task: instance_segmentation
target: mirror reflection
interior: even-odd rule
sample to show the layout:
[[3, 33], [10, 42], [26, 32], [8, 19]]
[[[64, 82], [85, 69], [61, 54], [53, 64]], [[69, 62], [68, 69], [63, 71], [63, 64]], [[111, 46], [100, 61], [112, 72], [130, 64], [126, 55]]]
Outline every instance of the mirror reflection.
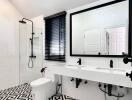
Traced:
[[91, 10], [86, 11], [79, 13], [75, 13], [71, 14], [72, 22], [71, 28], [72, 28], [71, 34], [72, 36], [72, 54], [89, 55], [124, 55], [128, 54], [128, 20], [129, 22], [128, 13], [128, 0], [116, 3], [101, 7]]

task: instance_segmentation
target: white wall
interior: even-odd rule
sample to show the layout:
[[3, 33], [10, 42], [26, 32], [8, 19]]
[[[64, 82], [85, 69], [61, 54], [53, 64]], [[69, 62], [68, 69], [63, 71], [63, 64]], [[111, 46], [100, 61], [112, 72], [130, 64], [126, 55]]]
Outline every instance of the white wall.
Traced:
[[[63, 93], [76, 98], [82, 100], [106, 100], [104, 99], [104, 95], [98, 88], [98, 83], [89, 81], [89, 83], [87, 85], [81, 84], [77, 90], [75, 87], [75, 83], [73, 83], [69, 80], [72, 78], [64, 77], [63, 78]], [[117, 68], [129, 68], [132, 66], [129, 64], [125, 65], [122, 60], [124, 59], [121, 58], [105, 58], [89, 57], [81, 57], [82, 59], [82, 64], [87, 65], [97, 66], [102, 67], [109, 67], [109, 65], [110, 59], [112, 59], [114, 62], [114, 67]], [[108, 2], [106, 1], [111, 1], [109, 0], [101, 0], [95, 3], [93, 3], [89, 5], [85, 5], [78, 8], [73, 9], [68, 11], [66, 25], [67, 25], [66, 34], [66, 63], [69, 64], [78, 64], [76, 63], [79, 57], [71, 57], [70, 54], [69, 42], [70, 40], [69, 36], [70, 32], [69, 25], [70, 25], [69, 20], [69, 13], [73, 12], [90, 7], [103, 3]], [[123, 98], [120, 100], [131, 100], [132, 96], [132, 90], [131, 92], [129, 88], [129, 91], [127, 95]], [[53, 64], [59, 64], [59, 62], [48, 61], [44, 61], [44, 65]], [[117, 98], [108, 97], [108, 100], [116, 100]], [[119, 80], [114, 80], [117, 81]]]
[[21, 14], [7, 1], [9, 0], [0, 0], [0, 89], [4, 89], [9, 87], [14, 86], [19, 84], [19, 22], [18, 22], [21, 17]]

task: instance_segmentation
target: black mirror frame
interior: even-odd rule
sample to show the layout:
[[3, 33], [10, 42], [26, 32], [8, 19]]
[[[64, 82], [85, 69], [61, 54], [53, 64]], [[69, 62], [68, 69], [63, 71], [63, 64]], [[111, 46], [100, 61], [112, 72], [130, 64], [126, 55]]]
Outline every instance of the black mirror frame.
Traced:
[[[117, 57], [122, 58], [126, 56], [131, 57], [132, 55], [132, 47], [131, 49], [132, 45], [132, 34], [131, 36], [132, 28], [132, 17], [131, 19], [132, 15], [132, 10], [131, 12], [132, 6], [132, 0], [115, 0], [113, 1], [99, 5], [89, 8], [82, 10], [76, 12], [70, 13], [70, 56], [74, 56], [87, 57]], [[77, 54], [73, 54], [72, 51], [72, 15], [74, 15], [84, 12], [92, 10], [103, 7], [114, 4], [121, 2], [123, 2], [124, 1], [128, 1], [129, 2], [128, 6], [129, 4], [129, 19], [128, 34], [128, 55], [91, 55]]]

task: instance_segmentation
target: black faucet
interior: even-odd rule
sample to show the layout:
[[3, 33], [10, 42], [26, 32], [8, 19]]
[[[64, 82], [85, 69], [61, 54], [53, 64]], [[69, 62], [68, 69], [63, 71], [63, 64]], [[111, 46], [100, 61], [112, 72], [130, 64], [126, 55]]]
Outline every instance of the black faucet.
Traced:
[[113, 60], [110, 60], [110, 68], [113, 68]]
[[132, 62], [132, 58], [125, 57], [123, 60], [123, 61], [126, 65], [128, 62]]
[[45, 67], [40, 70], [41, 73], [45, 73], [45, 71], [47, 67]]
[[81, 59], [80, 57], [79, 60], [77, 62], [80, 66], [82, 64]]
[[126, 73], [126, 76], [130, 78], [132, 82], [132, 70], [129, 75], [129, 73]]

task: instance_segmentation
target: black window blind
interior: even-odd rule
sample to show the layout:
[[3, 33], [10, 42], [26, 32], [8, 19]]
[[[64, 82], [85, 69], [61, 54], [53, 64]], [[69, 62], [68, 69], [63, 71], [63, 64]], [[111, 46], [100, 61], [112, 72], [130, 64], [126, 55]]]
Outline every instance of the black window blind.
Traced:
[[63, 61], [65, 61], [65, 24], [66, 18], [65, 20], [66, 13], [63, 12], [61, 15], [59, 12], [58, 16], [56, 13], [56, 15], [52, 17], [50, 16], [51, 17], [46, 17], [45, 20], [45, 60]]

